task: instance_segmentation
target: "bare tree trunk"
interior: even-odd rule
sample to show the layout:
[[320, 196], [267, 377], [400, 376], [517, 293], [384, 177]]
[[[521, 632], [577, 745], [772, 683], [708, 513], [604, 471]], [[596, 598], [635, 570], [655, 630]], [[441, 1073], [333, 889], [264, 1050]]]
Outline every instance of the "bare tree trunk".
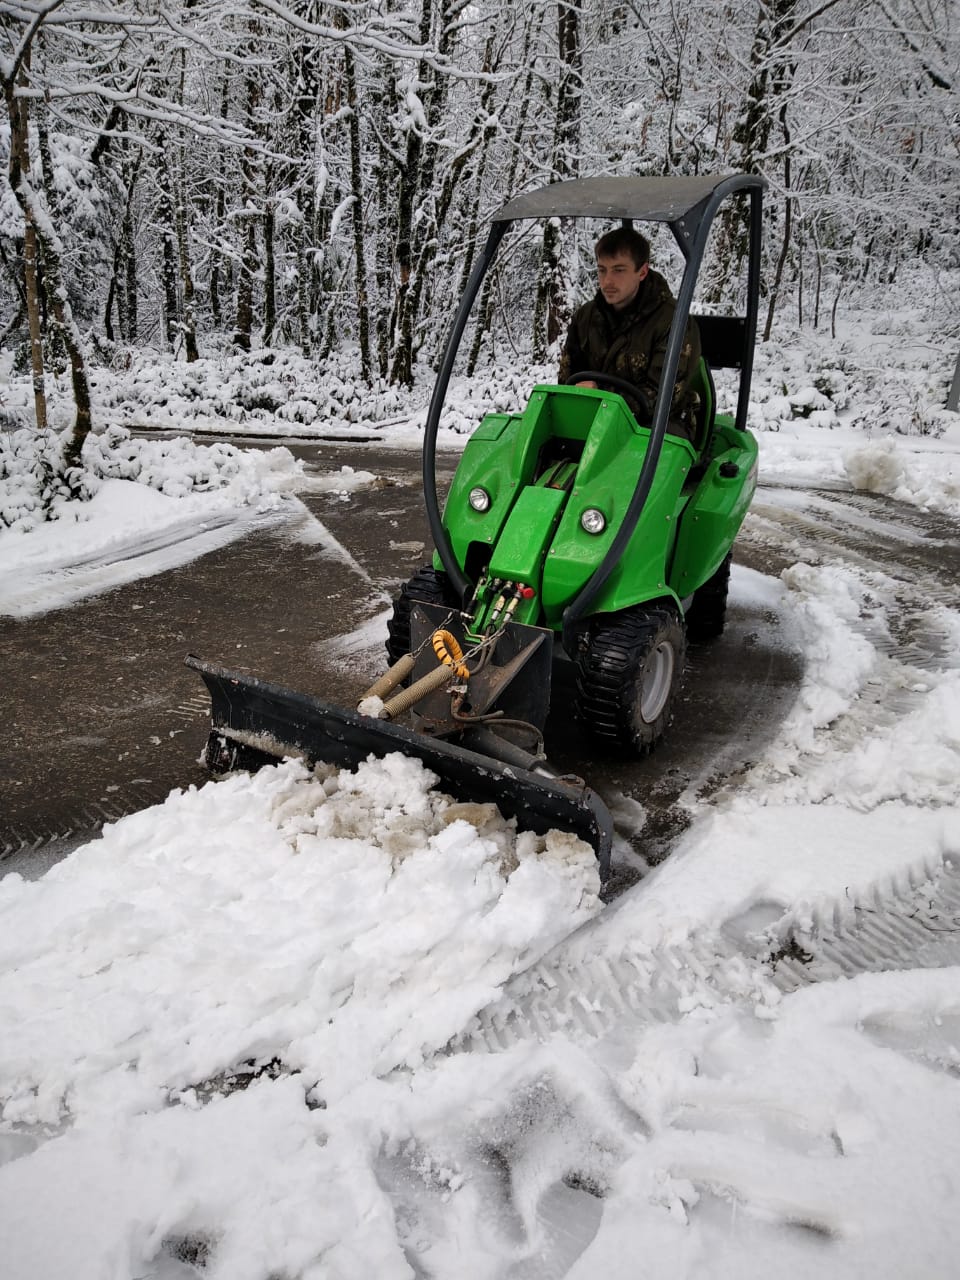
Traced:
[[36, 230], [28, 205], [25, 201], [22, 207], [24, 214], [24, 274], [30, 344], [32, 380], [36, 423], [39, 430], [47, 427], [47, 414], [38, 281], [38, 244]]
[[[553, 149], [553, 169], [555, 181], [576, 177], [579, 169], [579, 147], [581, 131], [582, 70], [583, 64], [578, 8], [564, 0], [558, 0], [558, 49], [562, 69], [557, 89], [555, 127]], [[563, 333], [570, 318], [569, 301], [562, 277], [562, 235], [558, 222], [552, 218], [545, 226], [534, 313], [533, 353], [536, 360], [545, 361], [549, 349]]]
[[[183, 311], [181, 324], [184, 340], [186, 361], [191, 364], [199, 359], [196, 336], [195, 291], [189, 252], [189, 233], [186, 204], [187, 196], [187, 184], [185, 147], [181, 136], [178, 152], [178, 167], [176, 187], [176, 228]], [[186, 52], [181, 48], [179, 97], [182, 104], [185, 97], [186, 63]]]
[[304, 356], [310, 356], [313, 344], [311, 319], [315, 297], [317, 238], [317, 208], [316, 175], [317, 127], [319, 84], [317, 69], [318, 49], [309, 46], [299, 49], [297, 65], [297, 89], [295, 101], [297, 146], [303, 176], [300, 203], [302, 218], [297, 268], [297, 313], [299, 345]]
[[[419, 127], [410, 122], [407, 132], [405, 159], [400, 174], [397, 217], [396, 258], [398, 277], [392, 331], [390, 381], [411, 387], [413, 383], [413, 319], [410, 294], [414, 260], [413, 231], [414, 212], [418, 197], [423, 191], [421, 167], [423, 163], [424, 139]], [[421, 0], [421, 10], [419, 36], [421, 45], [429, 45], [433, 23], [433, 0]], [[417, 80], [423, 95], [430, 84], [431, 70], [423, 61], [419, 66]]]
[[947, 410], [954, 412], [960, 411], [960, 353], [958, 353], [951, 384], [948, 394], [945, 406]]
[[[221, 331], [223, 321], [220, 292], [221, 282], [221, 253], [215, 248], [211, 254], [212, 259], [208, 282], [211, 316], [211, 320], [215, 330]], [[221, 155], [219, 179], [216, 183], [215, 212], [215, 223], [218, 228], [223, 228], [225, 219], [226, 199], [226, 184], [224, 172], [223, 160]], [[220, 120], [227, 120], [229, 105], [229, 77], [224, 75], [221, 89], [220, 110]]]
[[818, 238], [815, 242], [816, 254], [816, 278], [814, 312], [814, 330], [816, 331], [819, 327], [821, 302], [822, 296], [822, 284], [823, 268], [822, 253]]
[[[79, 333], [73, 319], [61, 271], [60, 246], [52, 223], [45, 216], [29, 180], [28, 124], [27, 97], [16, 94], [18, 85], [26, 88], [30, 49], [28, 41], [20, 62], [12, 67], [4, 79], [4, 90], [11, 130], [10, 165], [10, 186], [25, 218], [25, 279], [31, 335], [31, 357], [34, 379], [34, 394], [38, 429], [47, 426], [37, 268], [38, 260], [42, 263], [43, 286], [49, 310], [69, 356], [76, 415], [74, 426], [64, 454], [68, 472], [79, 462], [83, 444], [91, 425], [91, 404]], [[68, 473], [68, 483], [75, 487]]]
[[251, 351], [251, 334], [253, 323], [253, 287], [256, 268], [256, 240], [254, 220], [249, 214], [244, 220], [243, 233], [243, 247], [237, 287], [237, 296], [233, 344], [243, 351]]
[[[514, 192], [522, 142], [526, 130], [530, 106], [535, 65], [529, 54], [532, 43], [542, 27], [545, 10], [539, 9], [539, 18], [535, 21], [532, 15], [525, 30], [521, 65], [527, 66], [527, 70], [520, 98], [520, 107], [511, 140], [510, 160], [504, 192], [508, 196]], [[493, 290], [495, 277], [492, 271], [486, 274], [477, 314], [477, 322], [467, 368], [470, 377], [475, 373], [481, 352], [483, 340], [490, 327], [493, 311]], [[466, 283], [465, 277], [461, 283], [461, 294]]]
[[118, 253], [115, 246], [113, 269], [108, 287], [107, 297], [104, 306], [103, 323], [105, 336], [108, 342], [114, 342], [115, 336], [112, 320], [112, 314], [116, 292], [116, 284], [118, 261]]
[[328, 130], [335, 130], [343, 105], [343, 77], [339, 73], [326, 75], [318, 85], [318, 94], [321, 102], [317, 133], [317, 169], [325, 175], [317, 195], [311, 280], [310, 312], [314, 350], [321, 359], [326, 358], [333, 349], [337, 337], [336, 310], [330, 303], [337, 287], [332, 229], [335, 209], [338, 204], [339, 184], [332, 178], [337, 163], [329, 154], [327, 139]]
[[354, 246], [356, 301], [362, 378], [369, 384], [371, 380], [372, 368], [370, 337], [370, 321], [366, 270], [361, 143], [355, 61], [349, 46], [344, 47], [344, 66], [347, 102], [349, 110], [349, 136], [351, 191], [353, 199], [351, 210]]
[[[793, 69], [786, 57], [786, 48], [792, 36], [791, 28], [797, 0], [760, 0], [750, 57], [751, 77], [733, 133], [733, 138], [739, 152], [736, 167], [746, 173], [761, 172], [773, 121], [781, 109], [781, 99], [790, 87]], [[719, 213], [715, 257], [720, 272], [707, 292], [708, 302], [720, 302], [727, 281], [740, 278], [748, 244], [746, 202], [729, 201]]]
[[178, 201], [177, 218], [177, 231], [179, 254], [181, 284], [183, 296], [183, 316], [181, 327], [184, 339], [186, 362], [191, 363], [199, 359], [196, 335], [195, 302], [195, 291], [189, 255], [185, 212], [181, 196]]
[[183, 315], [180, 327], [183, 335], [186, 361], [191, 364], [199, 359], [196, 335], [195, 306], [195, 291], [189, 254], [187, 223], [184, 201], [184, 173], [182, 167], [179, 176], [177, 195], [176, 226], [181, 287], [183, 300]]
[[132, 206], [137, 177], [143, 154], [139, 151], [133, 164], [125, 167], [127, 175], [127, 190], [118, 243], [118, 258], [116, 270], [117, 284], [117, 313], [121, 339], [130, 344], [136, 343], [138, 334], [138, 296], [137, 251]]
[[785, 200], [785, 206], [782, 241], [772, 283], [769, 290], [767, 314], [762, 336], [764, 343], [770, 339], [775, 311], [791, 240], [792, 228], [792, 197], [788, 194]]
[[163, 335], [165, 347], [169, 350], [174, 348], [179, 328], [178, 271], [178, 257], [176, 219], [167, 154], [165, 134], [161, 131], [157, 135], [159, 192], [157, 206], [157, 218], [161, 239], [161, 278]]
[[[51, 218], [44, 215], [39, 199], [29, 183], [22, 183], [23, 194], [32, 212], [41, 267], [40, 277], [48, 311], [51, 344], [58, 348], [62, 345], [68, 356], [76, 415], [71, 435], [64, 450], [64, 457], [69, 487], [74, 494], [79, 493], [79, 486], [69, 473], [71, 469], [79, 466], [83, 444], [92, 426], [92, 408], [80, 333], [73, 316], [68, 296], [63, 269], [63, 248]], [[52, 164], [50, 178], [52, 183]]]
[[[64, 458], [67, 469], [79, 466], [84, 442], [92, 426], [92, 409], [88, 382], [79, 332], [74, 321], [64, 285], [59, 245], [55, 244], [53, 237], [40, 233], [39, 237], [44, 269], [44, 287], [52, 316], [68, 354], [76, 415], [71, 435], [64, 451]], [[75, 494], [78, 488], [67, 476], [71, 489]]]
[[[393, 292], [392, 267], [393, 263], [391, 238], [386, 229], [392, 225], [393, 197], [395, 185], [391, 179], [394, 169], [387, 147], [381, 138], [374, 178], [377, 235], [376, 233], [373, 271], [378, 303], [375, 315], [377, 361], [379, 376], [385, 379], [389, 375], [392, 326], [391, 309], [387, 301]], [[374, 114], [387, 100], [387, 93], [377, 89], [371, 109]], [[393, 91], [392, 79], [386, 69], [383, 76]]]
[[267, 192], [262, 223], [264, 250], [263, 315], [262, 341], [265, 346], [270, 346], [273, 341], [276, 324], [276, 267], [275, 244], [275, 203], [270, 193], [272, 185], [269, 172], [265, 185]]
[[[407, 131], [406, 161], [401, 169], [399, 191], [399, 224], [397, 240], [398, 290], [392, 325], [392, 346], [391, 381], [412, 386], [414, 364], [419, 344], [415, 339], [415, 331], [429, 268], [436, 256], [439, 229], [445, 214], [442, 194], [435, 191], [437, 164], [441, 150], [438, 135], [445, 116], [449, 83], [432, 62], [422, 60], [418, 67], [417, 82], [423, 108], [423, 125], [411, 125]], [[457, 0], [441, 0], [435, 9], [433, 0], [421, 0], [420, 43], [428, 46], [435, 28], [437, 53], [442, 58], [450, 57], [463, 7]]]
[[[43, 287], [54, 330], [66, 350], [70, 365], [72, 386], [76, 415], [71, 435], [64, 451], [65, 464], [68, 470], [79, 465], [83, 444], [92, 426], [92, 408], [80, 334], [73, 317], [63, 277], [62, 264], [62, 247], [50, 220], [41, 218], [39, 208], [35, 206], [36, 196], [29, 184], [21, 179], [20, 188], [26, 204], [32, 211], [41, 263]], [[76, 486], [67, 476], [71, 489], [76, 493]]]
[[785, 204], [782, 243], [775, 270], [773, 281], [769, 291], [767, 315], [762, 337], [764, 343], [770, 339], [776, 306], [791, 242], [793, 198], [791, 194], [791, 180], [790, 133], [786, 118], [786, 104], [781, 108], [781, 125], [785, 143], [784, 170]]
[[[243, 244], [237, 289], [236, 319], [233, 343], [243, 351], [250, 351], [253, 322], [253, 292], [258, 263], [256, 244], [256, 219], [251, 210], [255, 203], [257, 193], [255, 187], [256, 161], [252, 148], [245, 148], [241, 160], [241, 205], [243, 209]], [[252, 133], [256, 125], [255, 117], [260, 98], [260, 86], [258, 80], [251, 71], [246, 80], [246, 124]], [[256, 23], [250, 35], [255, 39]]]
[[30, 167], [28, 141], [28, 98], [17, 96], [17, 85], [26, 86], [30, 52], [28, 48], [19, 72], [11, 75], [4, 83], [11, 134], [9, 165], [9, 183], [24, 216], [24, 288], [29, 330], [35, 416], [38, 431], [47, 427], [47, 412], [38, 277], [38, 239], [30, 202], [25, 189]]

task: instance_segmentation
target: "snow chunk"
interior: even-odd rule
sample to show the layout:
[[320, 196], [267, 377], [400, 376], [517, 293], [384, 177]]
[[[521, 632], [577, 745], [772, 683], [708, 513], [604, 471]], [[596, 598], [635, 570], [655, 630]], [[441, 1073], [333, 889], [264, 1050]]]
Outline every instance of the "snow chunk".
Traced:
[[846, 471], [855, 487], [870, 492], [890, 495], [896, 491], [904, 479], [905, 468], [903, 459], [891, 441], [881, 441], [848, 452], [843, 459]]

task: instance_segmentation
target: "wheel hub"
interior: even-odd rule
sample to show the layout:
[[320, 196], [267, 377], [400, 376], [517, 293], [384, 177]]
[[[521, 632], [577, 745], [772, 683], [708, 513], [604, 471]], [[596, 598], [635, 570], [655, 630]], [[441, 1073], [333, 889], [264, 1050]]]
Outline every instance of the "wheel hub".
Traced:
[[672, 686], [675, 664], [675, 657], [672, 645], [664, 640], [652, 650], [645, 661], [640, 681], [639, 694], [639, 710], [641, 718], [647, 724], [653, 723], [662, 712], [668, 700]]

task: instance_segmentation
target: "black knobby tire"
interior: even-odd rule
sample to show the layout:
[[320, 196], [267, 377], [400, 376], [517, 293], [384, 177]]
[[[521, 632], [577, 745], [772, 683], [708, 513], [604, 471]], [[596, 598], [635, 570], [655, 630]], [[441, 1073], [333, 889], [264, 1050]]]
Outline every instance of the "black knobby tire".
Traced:
[[710, 640], [720, 636], [724, 631], [732, 557], [730, 551], [713, 575], [695, 592], [685, 618], [688, 639], [697, 642]]
[[391, 664], [410, 651], [410, 616], [414, 602], [443, 605], [455, 609], [459, 606], [446, 573], [428, 566], [420, 569], [402, 587], [394, 602], [393, 612], [388, 622], [388, 639], [386, 643], [386, 651]]
[[627, 610], [596, 620], [576, 661], [576, 714], [583, 727], [597, 742], [644, 756], [658, 744], [672, 718], [673, 703], [681, 685], [685, 654], [685, 630], [677, 611], [668, 605]]

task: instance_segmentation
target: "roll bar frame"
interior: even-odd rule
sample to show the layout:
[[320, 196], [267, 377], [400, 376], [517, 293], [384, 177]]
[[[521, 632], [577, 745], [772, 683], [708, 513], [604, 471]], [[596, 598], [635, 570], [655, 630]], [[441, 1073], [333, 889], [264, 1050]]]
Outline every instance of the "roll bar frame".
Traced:
[[464, 604], [474, 588], [458, 565], [443, 521], [436, 485], [436, 445], [440, 419], [456, 356], [474, 303], [507, 229], [514, 221], [548, 216], [634, 219], [667, 223], [684, 257], [685, 265], [669, 335], [648, 445], [635, 490], [620, 525], [601, 563], [563, 614], [563, 646], [572, 654], [575, 624], [587, 613], [629, 545], [652, 486], [668, 424], [671, 400], [694, 293], [712, 224], [721, 206], [730, 197], [745, 191], [750, 197], [747, 292], [735, 427], [745, 429], [759, 308], [762, 231], [762, 195], [767, 183], [760, 175], [741, 174], [719, 178], [587, 179], [555, 184], [512, 199], [494, 215], [487, 240], [474, 263], [445, 344], [426, 420], [422, 456], [422, 471], [426, 512], [437, 552], [456, 594]]

